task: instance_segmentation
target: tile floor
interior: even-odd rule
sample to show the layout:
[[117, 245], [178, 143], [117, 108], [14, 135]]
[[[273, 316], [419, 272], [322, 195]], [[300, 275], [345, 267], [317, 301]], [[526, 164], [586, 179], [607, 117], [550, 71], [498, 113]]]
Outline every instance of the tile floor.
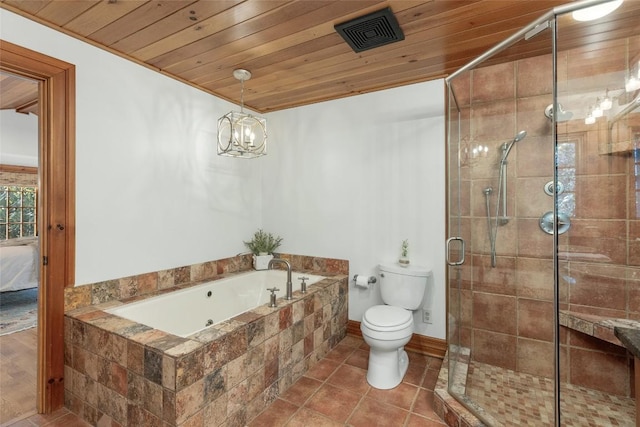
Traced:
[[[368, 347], [361, 338], [347, 336], [321, 361], [311, 369], [250, 423], [249, 427], [314, 427], [350, 426], [418, 427], [437, 427], [446, 426], [433, 411], [433, 393], [441, 364], [440, 359], [409, 352], [410, 364], [409, 369], [402, 383], [392, 390], [380, 390], [372, 388], [366, 381], [366, 372], [368, 360]], [[45, 426], [50, 427], [82, 427], [89, 426], [63, 407], [49, 416], [35, 415], [8, 425], [15, 427]]]
[[62, 408], [48, 415], [38, 414], [32, 415], [17, 421], [11, 421], [5, 424], [2, 424], [0, 427], [32, 427], [36, 426], [41, 427], [88, 427], [90, 425], [82, 420], [65, 408]]
[[436, 383], [441, 363], [440, 359], [409, 353], [410, 367], [402, 383], [392, 390], [380, 390], [372, 388], [366, 381], [366, 372], [368, 360], [368, 348], [361, 338], [348, 336], [322, 360], [302, 377], [286, 392], [250, 423], [250, 427], [339, 426], [367, 427], [380, 426], [390, 427], [417, 426], [427, 427], [446, 426], [433, 411], [433, 390]]

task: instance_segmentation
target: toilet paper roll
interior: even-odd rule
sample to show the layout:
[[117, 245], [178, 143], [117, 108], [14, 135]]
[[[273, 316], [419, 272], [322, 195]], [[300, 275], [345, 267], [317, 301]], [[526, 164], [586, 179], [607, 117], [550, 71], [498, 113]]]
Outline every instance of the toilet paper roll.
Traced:
[[369, 288], [368, 277], [369, 276], [360, 275], [356, 275], [355, 286], [359, 288], [369, 289], [367, 288]]

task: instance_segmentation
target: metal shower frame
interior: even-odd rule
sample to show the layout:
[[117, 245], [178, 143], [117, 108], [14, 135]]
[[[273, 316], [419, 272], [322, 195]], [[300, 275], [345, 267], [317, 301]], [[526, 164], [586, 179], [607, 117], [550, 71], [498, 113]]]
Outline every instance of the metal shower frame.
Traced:
[[[455, 101], [456, 107], [460, 113], [454, 90], [450, 82], [463, 73], [469, 71], [493, 56], [523, 39], [527, 40], [550, 27], [552, 33], [552, 74], [553, 78], [552, 93], [554, 111], [559, 111], [557, 88], [557, 36], [556, 17], [581, 9], [608, 2], [612, 0], [584, 0], [555, 7], [514, 34], [476, 58], [444, 79], [449, 92]], [[554, 319], [554, 426], [560, 427], [560, 365], [559, 320], [559, 292], [558, 231], [558, 204], [554, 202], [553, 215], [553, 239], [554, 299], [553, 303]], [[449, 237], [446, 246], [447, 262], [449, 266], [461, 265], [464, 261], [464, 239], [460, 237]], [[449, 259], [449, 243], [456, 240], [460, 241], [462, 245], [461, 261], [452, 263]], [[488, 422], [484, 418], [462, 400], [455, 399], [486, 424]], [[554, 201], [558, 199], [556, 192], [558, 183], [557, 168], [554, 168], [553, 187], [553, 193]], [[554, 116], [551, 136], [554, 143], [554, 151], [557, 147], [556, 120]], [[447, 271], [447, 284], [449, 277], [449, 271]], [[461, 274], [457, 273], [458, 281]], [[447, 338], [450, 333], [447, 329]]]

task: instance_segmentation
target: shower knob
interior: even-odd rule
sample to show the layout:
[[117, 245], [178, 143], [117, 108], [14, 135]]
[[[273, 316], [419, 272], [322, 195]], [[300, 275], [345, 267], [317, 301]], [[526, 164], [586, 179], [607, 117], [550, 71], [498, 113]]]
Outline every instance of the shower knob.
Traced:
[[[545, 233], [550, 234], [554, 234], [554, 215], [552, 211], [547, 212], [540, 218], [539, 223], [540, 227]], [[570, 227], [570, 219], [567, 214], [563, 213], [558, 213], [558, 234], [562, 234], [568, 231]]]
[[[547, 195], [552, 196], [553, 196], [553, 181], [548, 181], [544, 186], [544, 191]], [[560, 194], [563, 193], [564, 189], [564, 185], [560, 182], [558, 182], [556, 188], [556, 194]]]

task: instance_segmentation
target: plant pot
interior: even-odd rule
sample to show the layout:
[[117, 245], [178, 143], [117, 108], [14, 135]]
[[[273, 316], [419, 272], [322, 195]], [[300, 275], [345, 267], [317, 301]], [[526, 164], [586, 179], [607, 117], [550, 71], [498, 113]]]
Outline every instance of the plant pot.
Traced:
[[253, 268], [256, 270], [264, 270], [268, 269], [268, 267], [269, 261], [273, 259], [273, 255], [269, 254], [263, 254], [265, 255], [260, 254], [262, 255], [253, 255]]
[[409, 258], [403, 257], [402, 257], [398, 260], [398, 264], [403, 267], [408, 267], [410, 263], [410, 262]]

